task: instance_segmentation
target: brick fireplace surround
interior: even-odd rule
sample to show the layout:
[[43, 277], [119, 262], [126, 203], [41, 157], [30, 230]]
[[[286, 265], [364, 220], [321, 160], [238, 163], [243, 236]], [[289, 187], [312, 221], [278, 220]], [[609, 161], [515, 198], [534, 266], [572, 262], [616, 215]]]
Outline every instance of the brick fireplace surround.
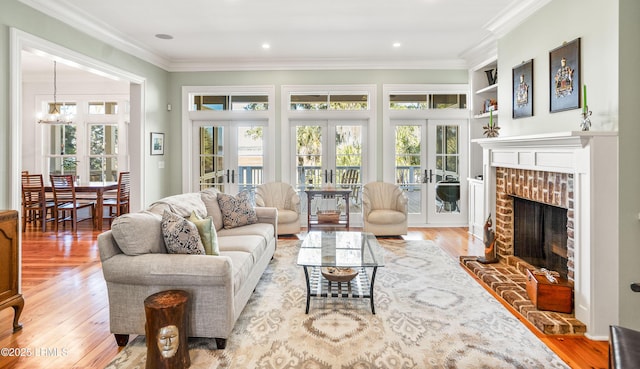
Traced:
[[483, 165], [485, 205], [484, 216], [493, 215], [495, 224], [497, 251], [503, 263], [493, 265], [488, 269], [474, 271], [480, 277], [493, 267], [499, 273], [510, 273], [504, 266], [521, 270], [526, 267], [533, 267], [513, 256], [513, 216], [512, 195], [568, 209], [567, 214], [567, 239], [569, 277], [574, 283], [574, 312], [577, 323], [584, 323], [587, 329], [578, 327], [574, 333], [584, 332], [587, 337], [597, 340], [608, 340], [609, 325], [618, 323], [618, 140], [616, 132], [593, 132], [573, 131], [537, 135], [490, 138], [472, 140], [472, 144], [479, 144], [483, 150]]
[[573, 281], [574, 273], [574, 249], [573, 228], [574, 222], [573, 175], [566, 173], [549, 172], [511, 168], [501, 168], [495, 168], [496, 188], [496, 203], [495, 214], [496, 224], [495, 228], [496, 236], [497, 253], [503, 259], [514, 255], [513, 240], [513, 196], [533, 201], [556, 206], [567, 209], [567, 235], [568, 279]]

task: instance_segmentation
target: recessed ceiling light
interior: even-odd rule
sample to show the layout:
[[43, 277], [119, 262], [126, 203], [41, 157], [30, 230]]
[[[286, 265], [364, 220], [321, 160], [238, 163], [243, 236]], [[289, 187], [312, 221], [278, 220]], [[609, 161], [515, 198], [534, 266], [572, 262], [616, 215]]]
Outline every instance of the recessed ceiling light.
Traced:
[[270, 44], [268, 43], [263, 43], [262, 46], [263, 49], [268, 49], [270, 48]]
[[397, 48], [401, 47], [402, 44], [399, 42], [394, 42], [392, 46], [395, 48]]
[[161, 34], [156, 34], [155, 37], [161, 39], [165, 40], [169, 40], [173, 39], [173, 36], [168, 34], [164, 34], [160, 33]]

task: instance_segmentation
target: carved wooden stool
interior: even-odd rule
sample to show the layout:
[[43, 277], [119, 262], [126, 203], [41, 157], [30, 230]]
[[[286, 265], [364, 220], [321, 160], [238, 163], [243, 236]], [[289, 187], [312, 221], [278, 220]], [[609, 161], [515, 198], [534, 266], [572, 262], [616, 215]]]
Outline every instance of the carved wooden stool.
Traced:
[[187, 292], [179, 290], [171, 290], [156, 293], [146, 298], [144, 302], [146, 318], [145, 330], [146, 334], [147, 356], [146, 369], [177, 369], [187, 368], [191, 365], [188, 349], [187, 335], [188, 319], [188, 303], [189, 297]]

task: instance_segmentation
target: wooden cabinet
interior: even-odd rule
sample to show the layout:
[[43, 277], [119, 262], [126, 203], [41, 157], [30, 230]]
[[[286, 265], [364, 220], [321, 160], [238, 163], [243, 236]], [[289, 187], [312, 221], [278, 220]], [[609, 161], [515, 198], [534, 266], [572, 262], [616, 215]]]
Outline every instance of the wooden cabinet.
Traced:
[[10, 211], [0, 211], [0, 311], [11, 306], [14, 310], [13, 331], [19, 331], [22, 327], [18, 321], [24, 305], [24, 300], [22, 296], [19, 292], [19, 270], [20, 266], [19, 259], [19, 244], [18, 215], [17, 211], [12, 210]]

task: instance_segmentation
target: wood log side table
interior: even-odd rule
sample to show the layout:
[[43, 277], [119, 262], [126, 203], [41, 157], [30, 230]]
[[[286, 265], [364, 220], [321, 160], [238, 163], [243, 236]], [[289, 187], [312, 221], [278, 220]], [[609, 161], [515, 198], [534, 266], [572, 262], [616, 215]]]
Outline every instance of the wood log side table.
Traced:
[[146, 318], [146, 323], [145, 327], [146, 335], [147, 354], [146, 369], [180, 369], [187, 368], [191, 365], [188, 349], [187, 331], [188, 323], [188, 306], [189, 296], [186, 291], [176, 290], [170, 290], [153, 294], [146, 298], [144, 302]]

